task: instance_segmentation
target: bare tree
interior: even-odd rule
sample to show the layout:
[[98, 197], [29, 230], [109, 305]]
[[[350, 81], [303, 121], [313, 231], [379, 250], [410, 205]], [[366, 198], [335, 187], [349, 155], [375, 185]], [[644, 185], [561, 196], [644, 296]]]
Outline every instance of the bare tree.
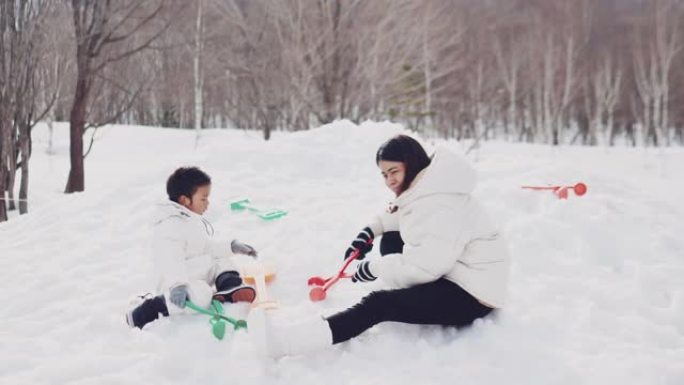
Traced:
[[237, 34], [233, 43], [236, 55], [227, 63], [227, 68], [233, 75], [240, 92], [239, 97], [236, 101], [242, 105], [246, 102], [251, 108], [239, 113], [244, 114], [242, 118], [250, 124], [263, 131], [264, 140], [270, 140], [271, 132], [276, 128], [278, 121], [279, 107], [283, 105], [284, 96], [281, 55], [282, 51], [277, 37], [269, 27], [273, 21], [272, 16], [265, 3], [257, 2], [242, 3], [232, 0], [223, 3], [221, 9], [226, 21], [236, 30]]
[[622, 71], [614, 65], [610, 56], [606, 56], [601, 62], [600, 67], [596, 70], [591, 78], [593, 97], [594, 115], [591, 124], [587, 144], [595, 146], [598, 142], [597, 138], [600, 132], [605, 132], [604, 127], [608, 127], [608, 137], [613, 138], [614, 116], [615, 107], [618, 101], [622, 83]]
[[[642, 106], [642, 123], [646, 140], [657, 146], [664, 140], [666, 144], [670, 145], [669, 124], [670, 100], [670, 78], [673, 61], [682, 48], [680, 37], [681, 4], [675, 0], [656, 0], [650, 4], [652, 13], [652, 24], [647, 25], [652, 27], [651, 32], [642, 30], [637, 32], [637, 40], [641, 49], [635, 50], [634, 62], [636, 83]], [[644, 38], [644, 34], [651, 37]]]
[[509, 135], [522, 130], [522, 116], [519, 110], [522, 104], [521, 98], [524, 91], [523, 72], [529, 61], [527, 54], [531, 49], [526, 45], [530, 43], [530, 39], [526, 37], [527, 32], [526, 25], [526, 14], [518, 12], [515, 8], [500, 15], [492, 39], [493, 49], [499, 76], [507, 97], [504, 107], [506, 114], [504, 118], [504, 135], [508, 139]]
[[46, 59], [43, 53], [45, 32], [42, 27], [52, 2], [46, 0], [29, 2], [21, 1], [8, 1], [0, 3], [0, 57], [2, 61], [0, 68], [0, 190], [0, 221], [7, 220], [7, 201], [10, 209], [15, 209], [14, 188], [16, 172], [20, 170], [21, 178], [19, 193], [19, 210], [22, 215], [28, 212], [29, 164], [31, 153], [31, 131], [37, 121], [41, 120], [54, 101], [54, 94], [40, 111], [39, 103], [38, 84], [40, 84], [40, 68]]
[[[133, 47], [122, 47], [122, 43], [152, 22], [160, 14], [165, 0], [159, 0], [151, 7], [145, 2], [121, 0], [117, 1], [107, 0], [71, 0], [76, 44], [76, 57], [77, 75], [73, 103], [70, 115], [70, 156], [71, 166], [65, 192], [68, 193], [84, 191], [84, 154], [83, 137], [86, 127], [88, 115], [88, 107], [91, 100], [91, 92], [96, 80], [110, 64], [127, 58], [147, 48], [166, 28], [167, 24], [159, 28], [144, 41]], [[131, 100], [140, 93], [135, 91]], [[130, 102], [125, 106], [130, 108]], [[105, 119], [97, 123], [102, 124]]]
[[[477, 9], [470, 9], [465, 2], [441, 1], [431, 1], [424, 3], [413, 3], [416, 8], [405, 13], [394, 33], [404, 35], [406, 27], [416, 36], [417, 41], [407, 37], [401, 49], [408, 50], [407, 61], [417, 63], [422, 70], [422, 83], [415, 85], [423, 95], [418, 101], [422, 106], [418, 116], [429, 116], [432, 124], [437, 125], [435, 131], [447, 137], [453, 135], [453, 128], [448, 130], [446, 126], [459, 126], [459, 133], [464, 122], [464, 109], [468, 109], [464, 100], [466, 93], [462, 91], [467, 88], [468, 69], [475, 57], [469, 53], [469, 42], [476, 40], [468, 35], [476, 29], [474, 24], [470, 24], [468, 20], [473, 20], [481, 17]], [[449, 118], [453, 119], [449, 125], [444, 122]], [[394, 95], [390, 93], [387, 97], [391, 99]], [[401, 75], [398, 81], [404, 81]]]
[[[463, 70], [467, 61], [457, 55], [463, 47], [466, 35], [467, 27], [463, 17], [458, 15], [460, 9], [454, 10], [454, 6], [460, 6], [452, 1], [433, 1], [422, 3], [417, 3], [419, 8], [406, 14], [407, 21], [419, 14], [419, 20], [413, 23], [416, 29], [415, 33], [419, 40], [415, 42], [408, 38], [404, 49], [415, 52], [420, 56], [416, 61], [422, 71], [422, 82], [419, 89], [423, 92], [421, 104], [412, 114], [417, 120], [414, 126], [418, 131], [424, 119], [428, 127], [434, 130], [435, 118], [435, 100], [442, 91], [451, 84], [443, 79]], [[446, 59], [449, 65], [440, 65], [440, 61]], [[418, 45], [412, 48], [412, 43]]]
[[202, 68], [203, 39], [204, 25], [203, 21], [204, 5], [204, 0], [197, 0], [197, 9], [195, 29], [195, 35], [193, 58], [194, 100], [194, 126], [196, 133], [196, 139], [199, 139], [200, 131], [202, 127], [203, 107], [203, 84], [204, 82]]
[[539, 51], [535, 51], [541, 76], [534, 91], [535, 95], [536, 126], [544, 128], [544, 137], [549, 144], [558, 145], [561, 141], [563, 123], [567, 120], [569, 109], [579, 88], [581, 77], [578, 65], [579, 55], [588, 38], [589, 8], [588, 2], [584, 0], [576, 4], [571, 4], [564, 1], [554, 1], [545, 3], [536, 17], [537, 22], [535, 32], [537, 44]]

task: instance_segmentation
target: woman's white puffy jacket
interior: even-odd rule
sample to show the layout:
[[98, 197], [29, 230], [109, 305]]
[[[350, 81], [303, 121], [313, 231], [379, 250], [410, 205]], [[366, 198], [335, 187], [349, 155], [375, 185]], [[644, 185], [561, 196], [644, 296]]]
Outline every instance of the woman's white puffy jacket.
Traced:
[[224, 271], [237, 270], [236, 266], [232, 260], [233, 255], [229, 241], [218, 241], [213, 239], [214, 231], [212, 225], [203, 217], [172, 201], [167, 201], [157, 205], [154, 215], [152, 248], [155, 270], [158, 275], [158, 291], [168, 298], [168, 291], [172, 288], [179, 285], [187, 285], [191, 300], [201, 306], [208, 306], [211, 300], [214, 282], [217, 275]]
[[476, 184], [475, 170], [462, 158], [445, 148], [438, 148], [428, 168], [420, 172], [409, 188], [400, 195], [393, 204], [398, 209], [393, 213], [382, 213], [369, 225], [376, 235], [389, 231], [399, 231], [405, 243], [402, 254], [390, 254], [372, 261], [369, 265], [371, 273], [397, 287], [407, 287], [436, 280], [443, 277], [457, 284], [484, 304], [496, 308], [502, 307], [506, 296], [509, 266], [509, 256], [505, 241], [480, 204], [470, 195]]

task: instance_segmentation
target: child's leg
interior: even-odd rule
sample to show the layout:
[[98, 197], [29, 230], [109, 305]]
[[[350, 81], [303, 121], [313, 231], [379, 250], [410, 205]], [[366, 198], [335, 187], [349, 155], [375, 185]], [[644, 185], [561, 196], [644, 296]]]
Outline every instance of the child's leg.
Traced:
[[[168, 317], [170, 312], [174, 314], [182, 313], [184, 310], [170, 303], [167, 304], [165, 295], [158, 295], [158, 296], [146, 299], [145, 301], [126, 314], [126, 320], [130, 327], [137, 327], [141, 329], [147, 324], [159, 318], [159, 314]], [[213, 290], [203, 281], [199, 280], [195, 280], [187, 284], [188, 294], [189, 300], [201, 307], [208, 307], [211, 301]], [[165, 293], [168, 295], [168, 291]]]
[[433, 282], [403, 289], [372, 292], [356, 305], [332, 316], [327, 319], [333, 334], [333, 343], [339, 343], [350, 339], [379, 323], [387, 321], [400, 322], [415, 324], [431, 324], [462, 327], [471, 324], [475, 319], [483, 317], [490, 313], [492, 309], [481, 304], [472, 296], [457, 285], [445, 279], [440, 279]]
[[380, 252], [382, 256], [389, 254], [402, 253], [404, 244], [403, 240], [400, 235], [399, 231], [391, 231], [383, 234], [381, 238], [380, 247]]
[[243, 284], [243, 281], [238, 271], [236, 271], [233, 264], [224, 259], [217, 259], [209, 272], [208, 281], [209, 284], [214, 283], [216, 291], [212, 298], [221, 302], [253, 302], [256, 297], [256, 291], [251, 287]]
[[141, 329], [147, 324], [159, 318], [159, 313], [166, 317], [169, 316], [168, 309], [166, 305], [164, 295], [160, 295], [155, 297], [148, 299], [131, 311], [127, 313], [126, 318], [128, 324], [132, 327], [137, 327]]
[[237, 271], [226, 271], [219, 274], [216, 278], [215, 283], [217, 292], [214, 294], [213, 298], [222, 302], [253, 302], [256, 297], [256, 291], [252, 287], [244, 285], [242, 279]]
[[224, 271], [217, 276], [215, 280], [215, 284], [217, 291], [228, 290], [242, 285], [243, 281], [238, 272], [236, 271]]

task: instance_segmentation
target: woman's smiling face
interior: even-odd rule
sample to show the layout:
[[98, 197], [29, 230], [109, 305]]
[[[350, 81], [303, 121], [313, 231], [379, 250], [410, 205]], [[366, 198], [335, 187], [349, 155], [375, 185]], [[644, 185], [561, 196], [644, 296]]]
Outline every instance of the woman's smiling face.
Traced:
[[390, 161], [380, 160], [378, 163], [378, 167], [379, 167], [384, 180], [387, 187], [391, 190], [398, 196], [403, 192], [403, 188], [402, 188], [406, 172], [406, 168], [403, 162]]

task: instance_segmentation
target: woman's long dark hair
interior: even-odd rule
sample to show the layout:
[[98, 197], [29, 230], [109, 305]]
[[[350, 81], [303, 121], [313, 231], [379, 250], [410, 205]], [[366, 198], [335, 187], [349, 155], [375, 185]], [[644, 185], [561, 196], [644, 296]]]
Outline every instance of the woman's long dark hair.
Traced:
[[417, 140], [405, 135], [398, 135], [393, 137], [381, 145], [377, 151], [376, 156], [376, 165], [381, 161], [387, 161], [402, 162], [406, 168], [404, 180], [401, 186], [401, 193], [403, 193], [411, 184], [419, 172], [429, 166], [431, 159]]

